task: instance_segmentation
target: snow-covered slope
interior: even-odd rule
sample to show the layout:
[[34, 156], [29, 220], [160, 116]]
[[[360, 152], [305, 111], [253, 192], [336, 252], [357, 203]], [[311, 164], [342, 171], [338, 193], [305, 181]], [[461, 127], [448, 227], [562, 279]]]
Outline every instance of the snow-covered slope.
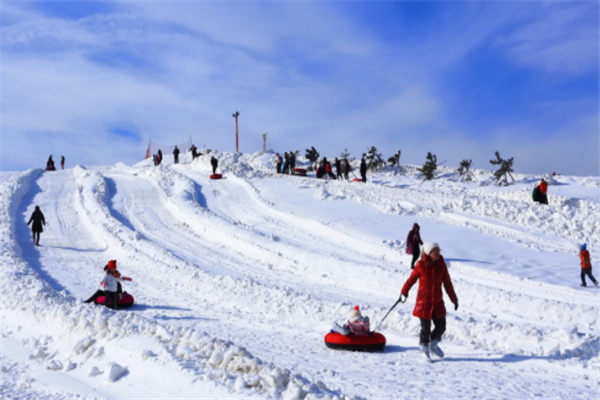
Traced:
[[[400, 176], [390, 170], [371, 175], [367, 184], [273, 174], [273, 155], [217, 153], [225, 179], [209, 180], [210, 166], [206, 157], [154, 167], [147, 160], [134, 166], [81, 167], [51, 173], [38, 170], [0, 174], [2, 380], [0, 390], [4, 398], [288, 398], [292, 399], [377, 398], [598, 398], [599, 384], [598, 290], [579, 287], [578, 245], [587, 241], [595, 267], [600, 263], [600, 179], [596, 177], [559, 177], [549, 191], [550, 206], [531, 203], [530, 189], [537, 177], [516, 174], [517, 183], [506, 187], [456, 182], [450, 169], [442, 169], [438, 180], [422, 183], [413, 166]], [[377, 324], [398, 298], [400, 288], [410, 273], [410, 257], [404, 253], [404, 238], [414, 222], [420, 223], [423, 240], [440, 242], [460, 302], [459, 311], [449, 311], [447, 332], [442, 343], [447, 358], [430, 365], [421, 364], [417, 350], [419, 322], [412, 314], [416, 290], [377, 327], [389, 341], [384, 352], [367, 354], [329, 350], [322, 341], [334, 321], [344, 322], [355, 303]], [[117, 259], [121, 273], [134, 279], [124, 286], [137, 299], [134, 308], [117, 312], [82, 302], [96, 290], [107, 260]], [[48, 222], [39, 247], [32, 246], [29, 228], [25, 224], [36, 204], [40, 206]], [[481, 182], [490, 177], [490, 171], [474, 171]]]

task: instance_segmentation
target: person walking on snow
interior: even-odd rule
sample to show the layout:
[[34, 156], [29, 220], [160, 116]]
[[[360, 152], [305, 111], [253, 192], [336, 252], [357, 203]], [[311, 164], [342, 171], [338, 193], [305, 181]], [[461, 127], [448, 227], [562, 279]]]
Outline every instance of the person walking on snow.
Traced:
[[213, 172], [213, 175], [217, 173], [216, 172], [218, 165], [218, 161], [213, 155], [210, 160]]
[[173, 151], [174, 159], [174, 163], [177, 164], [178, 164], [178, 159], [180, 151], [176, 145]]
[[63, 156], [61, 156], [61, 162], [60, 160], [61, 168], [62, 169], [64, 169], [65, 161], [65, 157]]
[[[443, 298], [442, 285], [454, 305], [454, 309], [458, 310], [458, 299], [455, 293], [447, 267], [438, 244], [434, 242], [426, 242], [423, 246], [420, 259], [416, 264], [415, 268], [403, 286], [400, 293], [407, 298], [411, 288], [418, 279], [419, 285], [413, 315], [420, 319], [421, 326], [419, 347], [426, 361], [431, 361], [430, 351], [441, 358], [445, 355], [439, 346], [442, 336], [446, 329], [446, 310]], [[432, 321], [436, 329], [431, 330]]]
[[411, 269], [415, 269], [415, 264], [418, 259], [420, 255], [420, 247], [423, 243], [420, 234], [420, 226], [416, 223], [414, 223], [411, 231], [408, 232], [406, 243], [406, 254], [412, 254], [413, 258], [411, 264]]
[[585, 278], [586, 274], [588, 276], [595, 286], [598, 286], [598, 282], [592, 274], [592, 268], [589, 251], [587, 249], [587, 244], [585, 243], [580, 246], [581, 273], [581, 282], [582, 280], [581, 287], [586, 287], [587, 286]]
[[43, 231], [43, 225], [46, 224], [44, 215], [41, 210], [39, 206], [35, 205], [35, 209], [27, 223], [29, 226], [32, 222], [32, 230], [33, 242], [36, 246], [40, 246], [39, 242], [40, 238], [40, 235]]

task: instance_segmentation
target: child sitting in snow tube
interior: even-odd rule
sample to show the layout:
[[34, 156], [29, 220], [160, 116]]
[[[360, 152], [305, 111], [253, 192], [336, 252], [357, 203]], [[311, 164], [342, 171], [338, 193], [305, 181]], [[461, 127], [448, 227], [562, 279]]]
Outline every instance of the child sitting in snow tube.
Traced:
[[110, 260], [104, 268], [106, 275], [99, 285], [105, 290], [99, 290], [87, 300], [84, 302], [88, 303], [93, 302], [97, 304], [105, 305], [110, 308], [116, 309], [129, 307], [133, 305], [133, 297], [126, 292], [122, 292], [121, 281], [132, 281], [132, 278], [122, 276], [117, 269], [116, 260]]
[[328, 348], [360, 351], [378, 351], [384, 349], [386, 342], [385, 337], [379, 333], [370, 331], [370, 322], [368, 317], [363, 317], [358, 306], [355, 306], [352, 311], [349, 320], [342, 326], [335, 322], [330, 333], [325, 336], [325, 343]]

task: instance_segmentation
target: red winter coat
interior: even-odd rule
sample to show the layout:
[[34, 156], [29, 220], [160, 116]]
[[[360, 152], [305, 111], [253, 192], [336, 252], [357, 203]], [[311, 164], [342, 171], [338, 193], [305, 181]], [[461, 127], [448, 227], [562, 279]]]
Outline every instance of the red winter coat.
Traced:
[[584, 250], [580, 252], [581, 266], [582, 269], [591, 269], [592, 267], [590, 259], [590, 255], [588, 250]]
[[405, 283], [401, 291], [402, 295], [408, 297], [409, 291], [414, 284], [419, 280], [419, 285], [415, 307], [413, 311], [413, 315], [422, 319], [432, 319], [432, 317], [441, 318], [446, 316], [446, 311], [443, 298], [442, 289], [442, 283], [446, 292], [454, 304], [458, 302], [444, 259], [440, 256], [438, 260], [434, 262], [429, 256], [423, 255], [420, 260], [416, 263], [415, 268]]
[[548, 187], [546, 182], [545, 181], [541, 181], [539, 185], [538, 184], [541, 193], [543, 194], [547, 194], [547, 189]]

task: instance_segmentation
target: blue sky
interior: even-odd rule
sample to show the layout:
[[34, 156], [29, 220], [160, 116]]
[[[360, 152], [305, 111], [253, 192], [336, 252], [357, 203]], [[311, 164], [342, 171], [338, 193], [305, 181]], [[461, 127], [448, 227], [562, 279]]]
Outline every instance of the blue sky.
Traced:
[[191, 136], [197, 146], [227, 151], [235, 150], [233, 112], [240, 111], [240, 152], [261, 151], [263, 132], [268, 132], [268, 147], [276, 151], [302, 150], [315, 146], [323, 156], [334, 157], [346, 149], [356, 157], [375, 145], [386, 159], [401, 148], [403, 163], [422, 164], [428, 151], [457, 168], [461, 159], [472, 159], [476, 168], [495, 169], [489, 162], [497, 150], [505, 158], [514, 157], [517, 172], [540, 174], [553, 172], [577, 175], [600, 175], [599, 2], [449, 2], [339, 1], [317, 2], [65, 2], [0, 2], [2, 38], [1, 170], [20, 170], [44, 166], [49, 154], [66, 156], [68, 165], [134, 164], [143, 158], [148, 140], [167, 145], [181, 143]]

